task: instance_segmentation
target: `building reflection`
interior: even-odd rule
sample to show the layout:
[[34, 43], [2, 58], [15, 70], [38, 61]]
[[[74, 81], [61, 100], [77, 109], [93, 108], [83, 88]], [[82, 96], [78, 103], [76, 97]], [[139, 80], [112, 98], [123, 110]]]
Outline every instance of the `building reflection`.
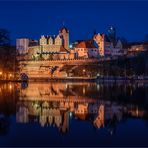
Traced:
[[[52, 127], [58, 128], [60, 132], [65, 133], [69, 131], [70, 125], [70, 120], [73, 119], [77, 120], [77, 119], [91, 122], [92, 126], [98, 129], [103, 128], [107, 128], [111, 135], [115, 133], [117, 125], [128, 117], [132, 117], [141, 118], [146, 115], [146, 111], [140, 108], [136, 105], [120, 103], [113, 101], [100, 99], [103, 94], [94, 95], [90, 96], [90, 92], [88, 96], [87, 93], [95, 90], [91, 88], [94, 87], [94, 84], [89, 84], [85, 83], [77, 85], [78, 84], [52, 83], [41, 84], [37, 83], [31, 83], [27, 87], [20, 89], [19, 99], [17, 102], [16, 119], [17, 123], [24, 123], [35, 122], [39, 123], [41, 127], [54, 126]], [[97, 86], [95, 85], [97, 92]], [[102, 89], [100, 85], [100, 90]]]

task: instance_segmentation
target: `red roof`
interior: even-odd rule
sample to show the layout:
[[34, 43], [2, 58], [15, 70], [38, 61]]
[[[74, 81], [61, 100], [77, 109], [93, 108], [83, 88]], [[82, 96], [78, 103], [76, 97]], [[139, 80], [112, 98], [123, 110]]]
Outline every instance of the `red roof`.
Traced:
[[89, 40], [87, 41], [82, 41], [78, 43], [75, 47], [76, 48], [97, 48], [93, 43], [93, 41]]

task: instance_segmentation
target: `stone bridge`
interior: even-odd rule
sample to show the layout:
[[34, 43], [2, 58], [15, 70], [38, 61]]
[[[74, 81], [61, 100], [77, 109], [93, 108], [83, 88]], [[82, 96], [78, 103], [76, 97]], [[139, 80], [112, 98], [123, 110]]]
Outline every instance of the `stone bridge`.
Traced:
[[[70, 72], [74, 69], [81, 65], [97, 65], [98, 63], [98, 59], [78, 59], [72, 60], [68, 59], [70, 60], [51, 60], [45, 61], [47, 60], [39, 61], [19, 61], [19, 75], [23, 73], [27, 75], [29, 79], [38, 78], [45, 78], [62, 77], [66, 77], [67, 75], [66, 71], [68, 70]], [[64, 67], [68, 65], [68, 69], [67, 69]]]

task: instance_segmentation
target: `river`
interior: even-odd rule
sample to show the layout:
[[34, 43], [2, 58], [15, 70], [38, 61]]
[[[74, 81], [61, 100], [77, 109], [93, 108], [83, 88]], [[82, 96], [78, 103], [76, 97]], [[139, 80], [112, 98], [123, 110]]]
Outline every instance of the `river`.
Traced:
[[148, 146], [147, 136], [148, 138], [148, 85], [140, 84], [105, 84], [100, 84], [88, 82], [72, 82], [74, 83], [66, 82], [57, 82], [39, 83], [35, 82], [33, 83], [1, 83], [0, 86], [0, 146]]

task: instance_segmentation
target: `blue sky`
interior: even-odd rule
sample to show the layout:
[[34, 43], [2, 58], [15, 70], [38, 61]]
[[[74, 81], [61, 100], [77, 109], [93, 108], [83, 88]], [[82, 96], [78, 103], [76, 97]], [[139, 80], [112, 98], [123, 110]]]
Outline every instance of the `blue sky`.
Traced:
[[70, 30], [70, 42], [78, 39], [86, 39], [91, 38], [95, 29], [99, 33], [106, 33], [109, 26], [112, 25], [116, 27], [118, 36], [127, 38], [130, 41], [135, 41], [142, 40], [147, 33], [148, 35], [148, 2], [146, 1], [87, 1], [83, 0], [79, 1], [66, 1], [62, 0], [50, 1], [13, 1], [0, 1], [0, 28], [4, 28], [8, 29], [11, 33], [11, 37], [14, 44], [16, 38], [21, 38], [25, 37], [29, 38], [38, 39], [42, 35], [54, 35], [58, 34], [58, 31], [64, 21], [66, 27]]

